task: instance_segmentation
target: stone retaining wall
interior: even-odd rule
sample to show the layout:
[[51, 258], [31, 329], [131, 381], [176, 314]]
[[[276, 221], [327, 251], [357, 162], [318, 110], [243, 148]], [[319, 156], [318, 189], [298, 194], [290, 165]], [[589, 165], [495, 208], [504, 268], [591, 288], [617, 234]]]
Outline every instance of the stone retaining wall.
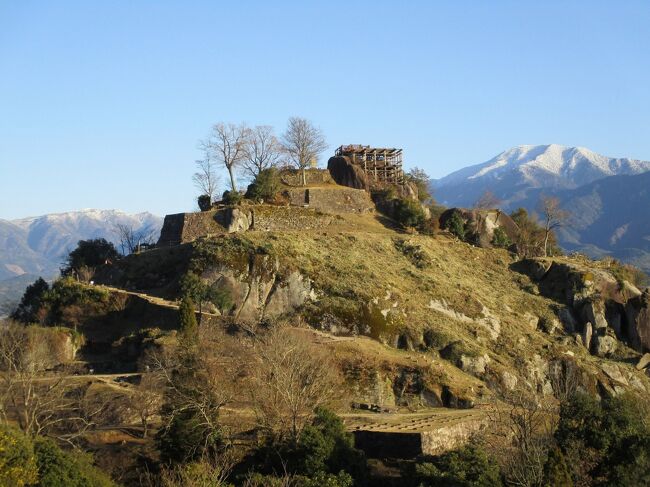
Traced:
[[249, 230], [268, 231], [305, 230], [321, 228], [330, 224], [334, 220], [334, 216], [324, 214], [312, 208], [260, 205], [225, 208], [204, 212], [174, 214], [166, 216], [158, 243], [158, 247], [166, 247], [191, 242], [201, 237], [206, 237], [243, 232]]
[[361, 213], [374, 210], [375, 207], [366, 191], [361, 189], [335, 187], [329, 188], [293, 188], [285, 191], [291, 205], [296, 206], [307, 206], [310, 208], [325, 212], [334, 213]]

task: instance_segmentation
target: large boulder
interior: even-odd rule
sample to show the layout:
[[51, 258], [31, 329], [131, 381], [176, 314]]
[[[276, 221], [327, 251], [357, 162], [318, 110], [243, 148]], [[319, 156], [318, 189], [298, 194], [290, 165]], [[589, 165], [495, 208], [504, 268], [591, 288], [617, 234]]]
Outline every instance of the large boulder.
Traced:
[[328, 161], [328, 169], [331, 176], [337, 184], [353, 188], [369, 190], [369, 185], [368, 180], [365, 173], [362, 168], [352, 163], [347, 156], [336, 156], [330, 158]]
[[639, 352], [643, 352], [650, 351], [650, 287], [639, 296], [633, 298], [628, 301], [625, 307], [626, 321], [626, 334], [631, 346]]
[[639, 360], [636, 365], [636, 369], [638, 370], [642, 370], [647, 367], [650, 366], [650, 353], [645, 353]]
[[605, 302], [601, 299], [596, 298], [588, 300], [582, 305], [580, 313], [583, 322], [591, 322], [593, 325], [595, 330], [605, 329], [608, 325], [605, 315]]
[[602, 358], [611, 356], [617, 349], [617, 339], [609, 335], [597, 335], [592, 339], [591, 350], [592, 354]]

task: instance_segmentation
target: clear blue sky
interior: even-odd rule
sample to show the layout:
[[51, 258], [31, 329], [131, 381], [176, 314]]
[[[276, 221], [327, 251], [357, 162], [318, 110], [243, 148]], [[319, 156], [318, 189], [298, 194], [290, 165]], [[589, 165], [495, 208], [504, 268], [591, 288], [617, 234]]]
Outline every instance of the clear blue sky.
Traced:
[[650, 1], [450, 1], [441, 2], [325, 1], [278, 2], [258, 1], [55, 1], [0, 0], [0, 219], [87, 208], [117, 208], [132, 212], [148, 210], [160, 215], [194, 208], [196, 192], [192, 185], [193, 161], [198, 157], [197, 142], [217, 120], [274, 125], [280, 133], [290, 115], [307, 117], [322, 128], [330, 145], [324, 160], [342, 142], [404, 147], [407, 166], [420, 165], [436, 178], [467, 165], [481, 162], [514, 145], [556, 143], [585, 146], [606, 155], [650, 160]]

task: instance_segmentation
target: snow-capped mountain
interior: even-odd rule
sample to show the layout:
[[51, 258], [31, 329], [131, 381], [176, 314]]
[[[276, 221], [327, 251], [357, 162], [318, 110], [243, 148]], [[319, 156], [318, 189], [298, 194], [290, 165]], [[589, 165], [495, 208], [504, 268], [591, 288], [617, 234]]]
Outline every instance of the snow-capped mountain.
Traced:
[[[90, 209], [78, 211], [46, 215], [14, 220], [0, 220], [0, 291], [3, 280], [14, 280], [18, 277], [30, 275], [48, 278], [55, 276], [70, 250], [74, 249], [80, 239], [105, 238], [119, 247], [119, 237], [116, 227], [119, 223], [128, 225], [138, 232], [148, 228], [154, 235], [156, 241], [162, 225], [162, 218], [147, 212], [131, 215], [118, 210], [99, 210]], [[21, 277], [21, 284], [25, 277]]]
[[151, 228], [155, 233], [159, 233], [162, 222], [161, 218], [147, 212], [131, 215], [118, 210], [103, 210], [88, 209], [79, 211], [46, 215], [13, 220], [8, 222], [27, 232], [27, 241], [30, 248], [50, 259], [55, 259], [59, 260], [75, 247], [80, 239], [105, 238], [117, 245], [120, 241], [116, 229], [117, 224], [127, 224], [136, 229]]
[[571, 147], [553, 144], [549, 145], [523, 145], [512, 148], [483, 163], [461, 169], [432, 183], [438, 201], [451, 206], [470, 206], [488, 189], [503, 201], [504, 207], [511, 207], [518, 201], [524, 200], [532, 189], [545, 189], [554, 190], [575, 188], [609, 176], [639, 174], [650, 170], [650, 162], [626, 158], [614, 158], [603, 156], [583, 147]]

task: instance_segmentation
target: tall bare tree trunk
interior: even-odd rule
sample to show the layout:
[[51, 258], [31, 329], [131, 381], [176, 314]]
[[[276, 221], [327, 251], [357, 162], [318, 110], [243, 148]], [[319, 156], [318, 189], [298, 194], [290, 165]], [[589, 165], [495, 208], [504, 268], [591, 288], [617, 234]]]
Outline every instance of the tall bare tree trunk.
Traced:
[[550, 232], [551, 231], [547, 228], [545, 232], [544, 247], [544, 253], [545, 257], [548, 257], [548, 250], [547, 252], [548, 243]]
[[236, 187], [235, 178], [234, 178], [232, 166], [228, 166], [228, 170], [231, 182], [232, 191], [235, 192], [237, 191]]

